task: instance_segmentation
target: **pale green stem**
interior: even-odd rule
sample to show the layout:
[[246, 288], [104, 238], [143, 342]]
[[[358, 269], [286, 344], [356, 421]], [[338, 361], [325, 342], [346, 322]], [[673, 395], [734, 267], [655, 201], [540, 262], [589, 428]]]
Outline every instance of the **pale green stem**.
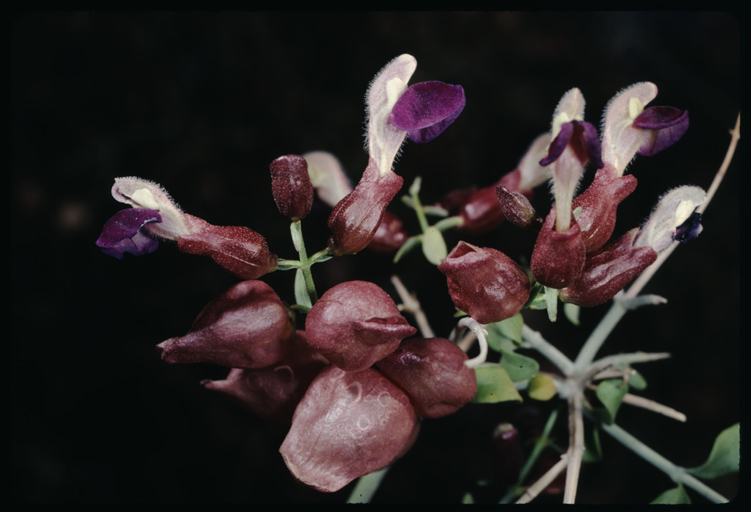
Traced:
[[308, 258], [302, 234], [301, 225], [301, 221], [297, 221], [290, 224], [290, 227], [293, 243], [299, 254], [300, 260], [300, 267], [302, 271], [306, 286], [306, 288], [312, 304], [316, 304], [318, 297], [310, 270], [311, 262]]
[[530, 347], [538, 351], [555, 365], [564, 375], [569, 376], [573, 375], [574, 371], [574, 363], [566, 356], [555, 347], [544, 339], [539, 332], [533, 330], [525, 324], [522, 329], [522, 336], [525, 341], [529, 343]]
[[625, 446], [645, 460], [665, 473], [673, 480], [681, 483], [690, 487], [714, 503], [725, 503], [729, 500], [685, 471], [683, 467], [676, 465], [665, 458], [624, 430], [616, 424], [609, 425], [601, 424], [601, 428]]
[[580, 350], [575, 362], [576, 373], [583, 373], [591, 363], [604, 342], [617, 324], [619, 320], [623, 317], [627, 310], [619, 300], [614, 300], [610, 309], [597, 326]]
[[369, 503], [375, 493], [378, 489], [382, 481], [390, 467], [387, 467], [380, 470], [370, 473], [359, 478], [346, 503]]

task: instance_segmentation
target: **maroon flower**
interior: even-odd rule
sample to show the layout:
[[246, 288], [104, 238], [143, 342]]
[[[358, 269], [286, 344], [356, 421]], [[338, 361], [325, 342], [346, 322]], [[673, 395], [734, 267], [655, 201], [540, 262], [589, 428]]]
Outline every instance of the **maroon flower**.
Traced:
[[385, 254], [391, 254], [397, 251], [404, 243], [407, 238], [407, 234], [403, 227], [402, 221], [397, 217], [389, 212], [385, 212], [373, 238], [370, 242], [367, 247], [373, 251]]
[[447, 278], [448, 289], [454, 303], [458, 309], [465, 312], [482, 324], [497, 322], [513, 316], [520, 312], [529, 297], [530, 283], [526, 274], [516, 263], [503, 253], [494, 249], [476, 247], [461, 240], [438, 268]]
[[414, 410], [406, 394], [375, 369], [370, 368], [357, 372], [349, 372], [330, 365], [315, 378], [295, 412], [290, 430], [279, 450], [293, 476], [302, 483], [323, 492], [335, 492], [356, 478], [387, 466], [404, 453], [414, 440], [418, 423]]
[[558, 233], [554, 228], [556, 221], [556, 210], [554, 206], [549, 213], [538, 236], [533, 252], [530, 265], [532, 274], [537, 281], [547, 287], [559, 289], [568, 285], [580, 274], [584, 265], [586, 254], [579, 227], [572, 212], [568, 231]]
[[401, 340], [416, 333], [416, 329], [408, 324], [389, 295], [375, 284], [363, 281], [348, 281], [340, 284], [328, 290], [313, 307], [307, 315], [306, 322], [307, 343], [318, 351], [333, 364], [347, 371], [358, 371], [366, 369], [395, 350]]
[[201, 382], [206, 388], [223, 394], [238, 404], [265, 419], [281, 423], [290, 423], [295, 409], [313, 379], [329, 363], [322, 356], [310, 348], [304, 341], [305, 331], [297, 331], [296, 337], [290, 352], [284, 359], [266, 368], [254, 369], [233, 368], [224, 380], [205, 380]]
[[559, 295], [562, 301], [583, 306], [593, 306], [601, 304], [611, 299], [627, 284], [657, 259], [657, 252], [650, 247], [634, 248], [633, 243], [640, 228], [635, 228], [625, 234], [617, 241], [592, 253], [588, 254], [582, 271], [570, 285], [560, 291]]
[[245, 281], [237, 284], [209, 303], [199, 314], [186, 336], [168, 339], [157, 346], [164, 361], [170, 363], [211, 363], [233, 368], [265, 368], [282, 360], [290, 350], [295, 333], [291, 314], [270, 286], [261, 281]]
[[272, 194], [279, 210], [282, 214], [293, 222], [300, 220], [308, 214], [312, 206], [314, 192], [312, 183], [308, 173], [308, 164], [302, 156], [296, 155], [288, 155], [277, 158], [269, 165], [272, 179]]
[[373, 238], [382, 220], [387, 206], [400, 189], [404, 179], [392, 172], [388, 172], [383, 175], [379, 172], [375, 162], [371, 157], [369, 164], [356, 188], [336, 205], [329, 218], [328, 225], [332, 233], [328, 241], [328, 246], [335, 255], [352, 254], [359, 252], [367, 246]]
[[435, 418], [454, 413], [472, 399], [477, 391], [475, 371], [464, 364], [468, 357], [457, 345], [446, 339], [440, 338], [410, 338], [404, 340], [394, 352], [376, 363], [380, 371], [406, 391], [411, 400], [417, 414], [422, 417]]
[[510, 423], [500, 423], [495, 428], [493, 432], [492, 439], [493, 453], [491, 461], [491, 470], [495, 477], [504, 485], [511, 485], [516, 483], [519, 477], [524, 461], [524, 456], [522, 448], [522, 441], [519, 431]]

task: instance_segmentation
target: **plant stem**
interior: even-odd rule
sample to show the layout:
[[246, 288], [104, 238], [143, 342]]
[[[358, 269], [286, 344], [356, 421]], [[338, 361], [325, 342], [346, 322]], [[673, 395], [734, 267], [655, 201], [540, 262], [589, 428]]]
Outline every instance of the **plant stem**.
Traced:
[[529, 502], [552, 483], [559, 474], [567, 467], [569, 460], [569, 453], [562, 454], [561, 460], [548, 470], [545, 474], [526, 490], [524, 494], [514, 503], [518, 504], [524, 504]]
[[531, 347], [539, 352], [554, 364], [565, 376], [571, 376], [574, 371], [574, 363], [555, 347], [544, 339], [539, 332], [533, 330], [525, 324], [522, 329], [522, 338], [529, 343]]
[[435, 335], [429, 324], [425, 314], [421, 307], [419, 302], [414, 294], [410, 294], [397, 275], [392, 275], [391, 281], [400, 297], [403, 306], [400, 310], [411, 313], [415, 318], [421, 333], [424, 338], [434, 338]]
[[601, 426], [605, 431], [625, 446], [630, 449], [642, 458], [665, 473], [673, 480], [681, 483], [690, 487], [714, 503], [725, 503], [729, 500], [705, 484], [686, 472], [684, 468], [676, 465], [665, 458], [624, 430], [616, 424], [608, 425], [603, 423]]
[[568, 452], [569, 456], [567, 470], [563, 502], [566, 504], [574, 504], [577, 490], [583, 452], [584, 452], [584, 432], [582, 412], [582, 393], [577, 393], [569, 399], [569, 445]]
[[380, 470], [370, 473], [359, 478], [346, 503], [369, 503], [375, 493], [378, 489], [389, 468], [388, 466]]
[[310, 269], [311, 265], [311, 262], [308, 258], [302, 234], [301, 225], [301, 221], [297, 221], [290, 224], [290, 228], [293, 242], [295, 248], [298, 252], [300, 259], [300, 268], [302, 271], [306, 286], [306, 288], [312, 304], [316, 304], [318, 297]]

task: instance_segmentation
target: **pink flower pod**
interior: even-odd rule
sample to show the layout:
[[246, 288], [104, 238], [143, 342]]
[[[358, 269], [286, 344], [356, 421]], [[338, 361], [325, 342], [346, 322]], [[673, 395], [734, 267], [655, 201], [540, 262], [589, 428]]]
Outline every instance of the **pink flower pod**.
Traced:
[[290, 430], [279, 450], [292, 475], [302, 483], [323, 492], [335, 492], [357, 478], [387, 466], [404, 453], [404, 447], [414, 441], [417, 418], [407, 395], [375, 369], [369, 368], [359, 372], [348, 372], [330, 365], [315, 378], [295, 412]]
[[272, 193], [278, 209], [282, 214], [293, 222], [303, 219], [310, 211], [312, 206], [314, 193], [312, 183], [308, 173], [308, 164], [303, 156], [295, 155], [286, 155], [276, 159], [269, 165], [272, 179]]
[[537, 216], [536, 211], [526, 196], [518, 192], [513, 192], [506, 188], [503, 184], [499, 184], [495, 190], [496, 195], [503, 211], [504, 217], [517, 227], [532, 229], [539, 232], [543, 223], [541, 218]]
[[216, 391], [262, 418], [280, 423], [290, 423], [295, 409], [313, 379], [329, 362], [304, 342], [305, 332], [298, 330], [291, 351], [284, 359], [266, 368], [252, 369], [233, 368], [224, 380], [205, 380], [200, 383], [207, 389]]
[[581, 272], [584, 265], [586, 254], [585, 247], [581, 237], [581, 231], [572, 212], [569, 230], [558, 233], [554, 228], [556, 220], [556, 210], [554, 206], [549, 213], [538, 236], [533, 252], [530, 265], [532, 274], [537, 281], [547, 287], [558, 289], [563, 288], [571, 283]]
[[390, 171], [382, 175], [379, 171], [374, 159], [370, 157], [369, 162], [360, 181], [353, 191], [341, 200], [334, 208], [328, 220], [328, 225], [332, 233], [328, 241], [328, 246], [335, 255], [352, 254], [359, 252], [367, 246], [374, 237], [384, 215], [387, 206], [402, 187], [403, 178]]
[[389, 295], [375, 284], [363, 281], [348, 281], [327, 290], [311, 309], [306, 318], [307, 343], [323, 355], [333, 364], [347, 371], [358, 371], [366, 369], [395, 350], [403, 338], [414, 335], [417, 330], [408, 324]]
[[604, 303], [613, 297], [627, 284], [657, 259], [657, 252], [650, 247], [633, 248], [633, 244], [640, 228], [635, 228], [621, 236], [619, 240], [588, 255], [583, 269], [579, 276], [567, 287], [560, 290], [559, 295], [562, 301], [583, 306], [594, 306]]
[[530, 282], [525, 272], [510, 258], [501, 252], [490, 248], [482, 248], [460, 241], [438, 268], [447, 278], [448, 290], [453, 301], [458, 309], [467, 313], [478, 322], [485, 324], [501, 321], [519, 313], [528, 299], [530, 291]]
[[454, 413], [472, 399], [478, 390], [475, 371], [464, 364], [468, 357], [457, 345], [446, 339], [440, 338], [410, 338], [404, 340], [395, 351], [375, 364], [383, 374], [407, 392], [419, 417], [435, 418]]
[[611, 238], [616, 222], [616, 209], [620, 202], [633, 192], [637, 184], [637, 179], [632, 175], [618, 177], [616, 169], [611, 164], [605, 164], [605, 166], [597, 171], [593, 181], [587, 189], [573, 200], [572, 209], [582, 208], [577, 220], [579, 226], [581, 230], [581, 237], [587, 253], [593, 252], [600, 248]]
[[395, 253], [404, 243], [407, 238], [407, 234], [403, 227], [402, 221], [397, 217], [389, 212], [385, 212], [373, 238], [368, 245], [368, 249], [372, 250], [379, 253], [388, 254]]
[[212, 225], [199, 218], [184, 214], [192, 232], [179, 238], [177, 246], [180, 251], [191, 254], [210, 256], [218, 264], [235, 276], [244, 279], [255, 279], [267, 273], [275, 271], [277, 267], [277, 256], [270, 252], [266, 240], [262, 235], [245, 227], [235, 226], [225, 227]]
[[169, 339], [156, 346], [161, 352], [161, 359], [169, 363], [211, 363], [233, 368], [265, 368], [282, 360], [291, 348], [295, 333], [294, 323], [290, 311], [271, 288], [265, 282], [252, 280], [238, 283], [208, 304], [199, 314], [186, 336]]

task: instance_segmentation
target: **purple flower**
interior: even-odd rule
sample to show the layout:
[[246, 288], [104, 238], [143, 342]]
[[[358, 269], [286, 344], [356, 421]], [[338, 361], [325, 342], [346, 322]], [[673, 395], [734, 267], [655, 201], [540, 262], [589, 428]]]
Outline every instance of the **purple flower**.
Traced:
[[150, 236], [143, 228], [150, 223], [162, 223], [162, 218], [158, 211], [147, 209], [130, 209], [120, 211], [107, 221], [99, 238], [96, 243], [104, 253], [122, 259], [125, 252], [137, 255], [149, 254], [158, 248], [158, 240]]
[[633, 125], [646, 130], [644, 140], [637, 153], [644, 156], [651, 156], [663, 150], [679, 140], [687, 130], [689, 125], [688, 110], [682, 112], [678, 109], [673, 107], [655, 106], [646, 109], [634, 119]]
[[398, 129], [406, 131], [410, 139], [417, 143], [426, 143], [436, 138], [456, 120], [464, 108], [466, 102], [463, 88], [458, 85], [451, 85], [436, 81], [429, 81], [412, 85], [402, 95], [394, 105], [391, 116], [391, 121]]

